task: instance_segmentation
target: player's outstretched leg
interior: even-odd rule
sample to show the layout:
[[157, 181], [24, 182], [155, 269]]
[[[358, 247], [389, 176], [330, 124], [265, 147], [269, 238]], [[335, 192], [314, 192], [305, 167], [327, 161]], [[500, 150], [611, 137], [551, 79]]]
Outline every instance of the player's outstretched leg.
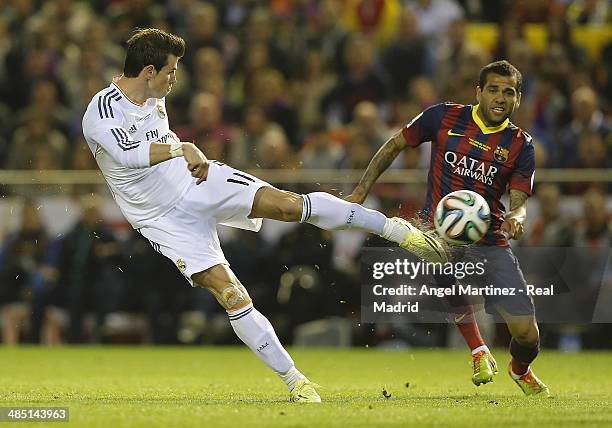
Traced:
[[227, 265], [216, 265], [208, 270], [192, 275], [192, 280], [199, 286], [209, 290], [226, 310], [232, 327], [237, 335], [267, 366], [273, 370], [288, 387], [291, 401], [306, 403], [320, 403], [321, 399], [315, 388], [317, 385], [309, 381], [296, 367], [292, 359], [280, 342], [271, 324], [265, 316], [255, 309], [248, 293], [244, 287]]
[[547, 397], [550, 395], [549, 388], [534, 374], [530, 365], [535, 359], [539, 352], [539, 332], [536, 320], [534, 315], [524, 316], [512, 316], [503, 310], [498, 308], [505, 320], [512, 337], [510, 344], [510, 353], [512, 357], [508, 367], [508, 371], [510, 376], [521, 389], [526, 396], [534, 396]]
[[366, 208], [358, 204], [348, 202], [324, 192], [317, 192], [301, 195], [271, 187], [264, 187], [257, 192], [251, 214], [251, 218], [266, 218], [290, 222], [306, 222], [326, 230], [356, 229], [379, 235], [385, 239], [395, 243], [427, 261], [444, 263], [449, 259], [442, 243], [435, 238], [421, 231], [405, 220], [398, 218], [388, 218], [380, 212]]

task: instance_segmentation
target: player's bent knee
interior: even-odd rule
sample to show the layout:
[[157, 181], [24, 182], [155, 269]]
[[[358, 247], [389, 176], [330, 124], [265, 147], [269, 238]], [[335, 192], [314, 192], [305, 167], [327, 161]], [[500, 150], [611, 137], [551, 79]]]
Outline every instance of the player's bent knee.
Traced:
[[199, 287], [205, 288], [211, 292], [224, 309], [229, 310], [237, 310], [251, 303], [250, 297], [247, 291], [240, 282], [226, 266], [218, 265], [208, 270], [192, 275], [192, 279], [195, 285]]
[[532, 323], [527, 323], [523, 324], [515, 324], [513, 327], [511, 332], [514, 339], [520, 343], [524, 345], [537, 343], [539, 339], [539, 333], [536, 325]]
[[227, 287], [223, 288], [220, 292], [220, 299], [221, 303], [226, 310], [236, 310], [241, 308], [251, 303], [250, 297], [246, 292], [245, 288], [230, 283]]
[[249, 295], [244, 287], [232, 283], [228, 283], [221, 287], [217, 286], [206, 285], [202, 286], [212, 293], [221, 306], [227, 311], [237, 310], [251, 303], [252, 301]]
[[301, 196], [292, 192], [280, 190], [273, 187], [264, 187], [259, 189], [255, 197], [251, 214], [249, 217], [256, 218], [266, 218], [288, 222], [295, 222], [301, 220], [302, 208], [303, 202]]

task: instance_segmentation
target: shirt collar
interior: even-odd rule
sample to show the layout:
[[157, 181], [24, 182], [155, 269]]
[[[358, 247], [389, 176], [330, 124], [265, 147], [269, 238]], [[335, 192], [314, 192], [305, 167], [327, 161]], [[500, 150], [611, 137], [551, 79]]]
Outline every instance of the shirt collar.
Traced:
[[477, 105], [472, 106], [472, 118], [478, 126], [483, 134], [490, 134], [502, 131], [507, 127], [510, 122], [508, 118], [503, 122], [499, 125], [494, 127], [488, 127], [480, 118], [477, 114], [477, 111], [479, 107], [479, 104], [475, 104]]

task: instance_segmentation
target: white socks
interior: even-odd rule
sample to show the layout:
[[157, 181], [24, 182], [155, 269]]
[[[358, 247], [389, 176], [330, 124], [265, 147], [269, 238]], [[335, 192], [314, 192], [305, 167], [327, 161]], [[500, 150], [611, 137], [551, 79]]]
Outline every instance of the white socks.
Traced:
[[290, 392], [293, 388], [295, 383], [299, 380], [306, 377], [293, 366], [286, 373], [282, 374], [278, 373], [279, 377], [285, 382]]
[[315, 192], [303, 195], [303, 209], [301, 222], [306, 222], [326, 230], [359, 229], [378, 235], [382, 235], [387, 218], [385, 215], [377, 211], [366, 208], [358, 204], [345, 201], [325, 192]]
[[293, 361], [278, 339], [274, 330], [267, 318], [254, 308], [252, 303], [235, 311], [227, 311], [232, 327], [239, 338], [269, 367], [286, 383], [290, 391], [292, 390], [294, 385], [297, 380], [305, 378], [295, 367]]
[[398, 223], [391, 219], [387, 218], [381, 236], [382, 237], [387, 240], [398, 244], [402, 243], [406, 237], [407, 230], [407, 226], [400, 224], [398, 228]]
[[478, 352], [483, 351], [487, 353], [488, 354], [492, 354], [487, 346], [488, 345], [482, 345], [472, 350], [471, 353], [473, 355], [477, 354]]

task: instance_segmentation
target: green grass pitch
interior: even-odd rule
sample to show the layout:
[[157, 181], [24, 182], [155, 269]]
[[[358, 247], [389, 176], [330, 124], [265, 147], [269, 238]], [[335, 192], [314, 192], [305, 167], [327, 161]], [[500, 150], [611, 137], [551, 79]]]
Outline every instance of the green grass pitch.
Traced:
[[[470, 381], [471, 368], [467, 351], [427, 350], [386, 351], [368, 349], [292, 349], [292, 354], [299, 368], [314, 381], [324, 386], [320, 391], [324, 403], [320, 405], [298, 405], [289, 403], [285, 386], [249, 351], [240, 347], [203, 347], [183, 348], [161, 347], [70, 347], [52, 348], [25, 347], [0, 350], [1, 373], [0, 406], [69, 406], [71, 427], [239, 427], [342, 427], [467, 426], [512, 427], [535, 426], [612, 426], [612, 353], [594, 352], [567, 354], [544, 351], [534, 366], [536, 373], [551, 387], [552, 397], [548, 399], [526, 399], [505, 373], [508, 356], [504, 349], [495, 352], [501, 370], [494, 383], [475, 388]], [[382, 397], [383, 385], [387, 388], [391, 398]]]

